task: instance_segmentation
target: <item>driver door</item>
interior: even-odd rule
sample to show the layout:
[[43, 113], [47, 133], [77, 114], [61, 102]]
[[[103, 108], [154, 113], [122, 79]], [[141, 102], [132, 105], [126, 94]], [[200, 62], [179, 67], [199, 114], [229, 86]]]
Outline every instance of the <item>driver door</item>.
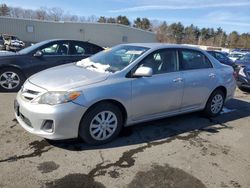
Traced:
[[182, 80], [177, 59], [177, 49], [162, 49], [154, 52], [149, 55], [139, 64], [137, 68], [143, 66], [152, 68], [153, 72], [152, 77], [145, 77], [135, 78], [132, 82], [132, 97], [131, 108], [134, 120], [138, 120], [149, 119], [163, 115], [174, 113], [179, 111], [181, 104], [182, 97], [183, 93], [183, 80]]
[[42, 53], [42, 56], [36, 57], [33, 55], [32, 54], [31, 61], [32, 65], [31, 67], [33, 72], [38, 72], [43, 70], [46, 69], [71, 62], [71, 59], [68, 53], [69, 53], [69, 45], [68, 41], [63, 42], [59, 41], [55, 42], [53, 42], [48, 44], [44, 46], [39, 49]]

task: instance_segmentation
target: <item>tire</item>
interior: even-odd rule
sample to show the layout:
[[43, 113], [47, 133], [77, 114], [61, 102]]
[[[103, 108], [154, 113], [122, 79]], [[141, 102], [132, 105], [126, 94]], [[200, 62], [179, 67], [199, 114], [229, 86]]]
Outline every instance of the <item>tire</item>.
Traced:
[[0, 69], [0, 92], [16, 92], [20, 90], [25, 80], [25, 77], [22, 72], [17, 69], [13, 68], [9, 67], [11, 68], [6, 68]]
[[250, 92], [250, 89], [239, 86], [238, 87], [239, 89], [244, 92]]
[[[220, 89], [218, 89], [214, 91], [210, 96], [207, 102], [206, 106], [204, 110], [204, 115], [208, 117], [214, 117], [219, 115], [223, 108], [225, 100], [225, 93]], [[217, 101], [217, 106], [216, 104]]]
[[111, 103], [106, 102], [102, 102], [90, 108], [83, 117], [80, 124], [79, 129], [79, 137], [85, 141], [87, 143], [91, 145], [100, 145], [109, 142], [118, 136], [123, 126], [123, 119], [121, 111], [119, 107]]

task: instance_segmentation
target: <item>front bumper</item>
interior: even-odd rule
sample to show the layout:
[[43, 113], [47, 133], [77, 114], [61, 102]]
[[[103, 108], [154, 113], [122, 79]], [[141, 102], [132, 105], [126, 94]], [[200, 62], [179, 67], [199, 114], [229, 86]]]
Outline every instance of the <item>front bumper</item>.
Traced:
[[250, 79], [242, 76], [238, 75], [237, 79], [237, 83], [238, 87], [246, 88], [250, 88]]
[[[15, 115], [17, 120], [22, 127], [27, 131], [31, 133], [48, 139], [55, 140], [74, 138], [78, 137], [78, 130], [81, 119], [83, 115], [87, 109], [84, 107], [71, 102], [66, 103], [52, 106], [43, 104], [33, 104], [30, 102], [23, 99], [19, 92], [16, 99], [18, 106], [16, 111], [15, 109]], [[52, 122], [52, 129], [49, 133], [45, 128], [44, 125], [47, 121]]]

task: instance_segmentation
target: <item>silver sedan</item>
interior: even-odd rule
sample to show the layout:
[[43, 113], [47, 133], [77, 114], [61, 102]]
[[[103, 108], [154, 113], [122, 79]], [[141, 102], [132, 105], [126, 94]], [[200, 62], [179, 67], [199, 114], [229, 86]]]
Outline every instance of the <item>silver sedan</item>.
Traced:
[[80, 137], [89, 144], [102, 144], [110, 141], [116, 137], [123, 127], [155, 119], [201, 110], [208, 116], [217, 116], [221, 111], [225, 102], [233, 97], [236, 85], [232, 68], [219, 62], [207, 53], [199, 49], [182, 45], [152, 44], [123, 44], [103, 51], [91, 57], [78, 62], [49, 69], [34, 75], [27, 80], [17, 95], [15, 102], [15, 115], [21, 126], [29, 132], [48, 139], [64, 139]]

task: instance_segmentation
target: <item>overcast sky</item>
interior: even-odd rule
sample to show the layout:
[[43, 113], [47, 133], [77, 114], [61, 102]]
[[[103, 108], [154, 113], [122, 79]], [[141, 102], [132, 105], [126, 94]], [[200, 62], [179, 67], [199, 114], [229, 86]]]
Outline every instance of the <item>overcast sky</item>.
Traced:
[[34, 9], [41, 7], [61, 7], [66, 13], [75, 14], [81, 16], [89, 16], [91, 15], [113, 17], [120, 15], [126, 15], [131, 21], [137, 17], [146, 17], [153, 20], [165, 21], [168, 23], [177, 22], [179, 21], [186, 25], [194, 24], [200, 27], [215, 27], [213, 28], [221, 27], [228, 32], [235, 30], [241, 33], [246, 32], [250, 32], [250, 0], [137, 0], [83, 0], [70, 0], [72, 1], [64, 0], [0, 0], [0, 3], [5, 3], [8, 5], [18, 7]]

